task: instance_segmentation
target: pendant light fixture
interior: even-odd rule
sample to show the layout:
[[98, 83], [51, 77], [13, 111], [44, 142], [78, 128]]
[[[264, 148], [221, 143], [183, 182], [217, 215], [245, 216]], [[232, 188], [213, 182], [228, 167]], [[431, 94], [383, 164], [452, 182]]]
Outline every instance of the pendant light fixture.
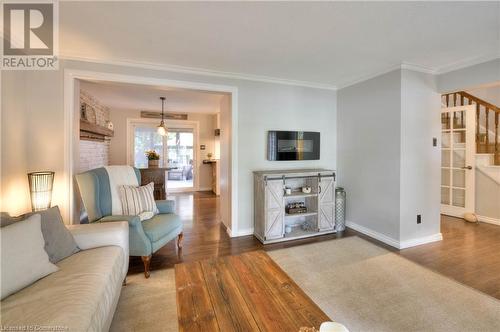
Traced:
[[161, 120], [160, 124], [157, 128], [157, 133], [162, 136], [166, 136], [167, 134], [167, 130], [164, 123], [164, 107], [165, 97], [160, 97], [160, 98], [162, 102], [162, 107]]

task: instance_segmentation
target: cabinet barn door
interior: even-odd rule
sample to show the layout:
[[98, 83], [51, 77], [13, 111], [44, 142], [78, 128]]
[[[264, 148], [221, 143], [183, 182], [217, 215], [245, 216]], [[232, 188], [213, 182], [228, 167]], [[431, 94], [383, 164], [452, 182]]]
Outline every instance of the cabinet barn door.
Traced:
[[266, 207], [265, 222], [265, 239], [267, 240], [279, 238], [283, 237], [284, 229], [283, 183], [283, 180], [271, 180], [266, 182], [265, 187], [265, 203]]
[[329, 230], [333, 230], [335, 227], [335, 183], [333, 178], [329, 177], [327, 178], [322, 178], [318, 185], [319, 195], [319, 231]]

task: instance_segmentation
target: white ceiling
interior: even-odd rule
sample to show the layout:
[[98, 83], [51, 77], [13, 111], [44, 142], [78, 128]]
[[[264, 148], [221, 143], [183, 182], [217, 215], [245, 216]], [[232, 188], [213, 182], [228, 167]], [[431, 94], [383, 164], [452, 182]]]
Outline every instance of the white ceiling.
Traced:
[[180, 66], [247, 75], [253, 75], [337, 86], [387, 69], [404, 62], [439, 71], [500, 56], [500, 1], [489, 2], [236, 2], [60, 2], [60, 48], [63, 56]]
[[220, 102], [223, 95], [215, 93], [190, 90], [175, 89], [163, 87], [104, 82], [81, 81], [80, 88], [88, 92], [100, 102], [112, 109], [127, 110], [141, 110], [161, 112], [161, 100], [158, 98], [162, 96], [166, 97], [165, 106], [165, 112], [188, 113], [197, 113], [214, 114], [219, 111]]

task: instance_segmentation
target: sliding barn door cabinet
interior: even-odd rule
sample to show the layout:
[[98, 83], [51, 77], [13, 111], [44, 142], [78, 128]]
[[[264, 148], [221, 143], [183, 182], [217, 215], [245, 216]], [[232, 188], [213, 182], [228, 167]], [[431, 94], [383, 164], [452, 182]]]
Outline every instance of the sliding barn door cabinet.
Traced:
[[307, 169], [303, 170], [288, 170], [254, 171], [254, 235], [264, 244], [321, 235], [335, 232], [335, 182], [336, 176], [334, 170], [320, 169]]

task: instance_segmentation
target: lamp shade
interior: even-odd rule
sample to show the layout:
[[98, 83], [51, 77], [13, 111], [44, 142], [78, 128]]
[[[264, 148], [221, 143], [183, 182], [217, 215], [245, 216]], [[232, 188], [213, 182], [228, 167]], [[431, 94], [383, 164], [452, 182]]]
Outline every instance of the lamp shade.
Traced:
[[167, 131], [165, 126], [163, 122], [162, 120], [162, 122], [157, 128], [157, 133], [161, 136], [165, 136], [167, 135]]
[[53, 184], [55, 172], [49, 171], [42, 171], [40, 172], [34, 172], [28, 173], [29, 186], [31, 199], [32, 211], [39, 211], [48, 209], [51, 205], [52, 194]]

